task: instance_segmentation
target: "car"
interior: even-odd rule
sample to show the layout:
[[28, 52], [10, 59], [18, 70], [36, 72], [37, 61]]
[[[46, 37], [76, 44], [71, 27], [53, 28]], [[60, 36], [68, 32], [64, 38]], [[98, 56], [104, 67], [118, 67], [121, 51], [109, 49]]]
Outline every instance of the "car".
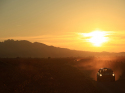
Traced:
[[98, 72], [97, 73], [97, 81], [115, 81], [115, 75], [112, 69], [108, 68], [100, 68]]

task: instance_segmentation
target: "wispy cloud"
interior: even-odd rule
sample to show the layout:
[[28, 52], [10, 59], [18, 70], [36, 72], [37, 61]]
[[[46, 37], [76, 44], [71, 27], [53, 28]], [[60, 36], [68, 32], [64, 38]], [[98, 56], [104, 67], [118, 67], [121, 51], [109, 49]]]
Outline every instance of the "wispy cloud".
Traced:
[[55, 45], [60, 44], [65, 44], [63, 43], [67, 44], [71, 43], [78, 42], [78, 38], [79, 38], [77, 34], [74, 32], [68, 32], [70, 33], [66, 32], [68, 33], [62, 33], [60, 34], [58, 33], [54, 35], [44, 35], [36, 36], [22, 37], [14, 37], [0, 38], [1, 41], [7, 40], [7, 39], [22, 40], [27, 40], [33, 42], [39, 42], [54, 45], [52, 44], [57, 44]]
[[59, 33], [52, 35], [51, 34], [47, 35], [32, 36], [24, 37], [26, 36], [22, 37], [12, 37], [0, 38], [0, 41], [3, 41], [8, 39], [21, 40], [27, 40], [31, 42], [38, 42], [43, 43], [49, 45], [53, 45], [53, 46], [66, 48], [79, 50], [92, 51], [115, 51], [113, 50], [119, 51], [116, 49], [120, 49], [120, 47], [125, 47], [125, 43], [124, 45], [125, 39], [124, 32], [116, 32], [110, 31], [109, 30], [108, 35], [105, 36], [109, 38], [109, 41], [107, 43], [103, 44], [103, 46], [99, 48], [94, 47], [91, 43], [86, 41], [86, 39], [88, 39], [91, 37], [85, 37], [80, 33], [76, 32], [64, 33], [60, 33], [59, 35]]

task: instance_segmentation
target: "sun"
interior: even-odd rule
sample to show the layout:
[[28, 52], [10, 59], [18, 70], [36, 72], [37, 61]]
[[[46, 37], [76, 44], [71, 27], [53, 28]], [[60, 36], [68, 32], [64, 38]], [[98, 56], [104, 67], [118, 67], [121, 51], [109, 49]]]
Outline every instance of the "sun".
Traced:
[[83, 35], [84, 37], [88, 37], [89, 38], [85, 40], [87, 40], [87, 42], [91, 42], [94, 46], [100, 47], [103, 43], [108, 41], [108, 37], [105, 36], [108, 35], [105, 31], [101, 31], [97, 30], [89, 33], [84, 33]]

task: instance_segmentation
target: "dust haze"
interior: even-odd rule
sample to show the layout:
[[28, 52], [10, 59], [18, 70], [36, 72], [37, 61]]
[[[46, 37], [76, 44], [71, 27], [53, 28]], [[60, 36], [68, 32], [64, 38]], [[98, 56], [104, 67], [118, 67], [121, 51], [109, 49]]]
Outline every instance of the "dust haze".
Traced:
[[85, 58], [79, 58], [76, 60], [74, 61], [76, 62], [75, 67], [76, 67], [88, 75], [96, 81], [97, 81], [97, 73], [100, 68], [105, 68], [103, 67], [111, 68], [115, 74], [115, 78], [116, 82], [118, 79], [119, 81], [120, 75], [121, 77], [124, 71], [125, 59], [124, 57], [87, 57]]

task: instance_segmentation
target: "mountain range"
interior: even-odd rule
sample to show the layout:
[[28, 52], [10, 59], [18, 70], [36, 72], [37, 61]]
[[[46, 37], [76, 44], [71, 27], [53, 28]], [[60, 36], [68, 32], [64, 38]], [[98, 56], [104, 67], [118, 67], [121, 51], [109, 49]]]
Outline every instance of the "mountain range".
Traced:
[[46, 58], [50, 57], [54, 58], [67, 57], [79, 57], [94, 56], [108, 56], [106, 55], [110, 56], [108, 55], [112, 56], [111, 55], [115, 56], [118, 55], [123, 55], [121, 56], [125, 55], [125, 53], [124, 52], [120, 53], [116, 53], [104, 52], [97, 52], [83, 51], [71, 50], [66, 48], [62, 48], [58, 47], [50, 46], [47, 45], [42, 43], [36, 42], [33, 43], [26, 40], [16, 40], [16, 41], [12, 39], [8, 39], [8, 40], [3, 41], [5, 42], [0, 42], [0, 57], [3, 58], [7, 58], [5, 57], [11, 58], [20, 57], [24, 57], [28, 58], [26, 57], [37, 58]]

